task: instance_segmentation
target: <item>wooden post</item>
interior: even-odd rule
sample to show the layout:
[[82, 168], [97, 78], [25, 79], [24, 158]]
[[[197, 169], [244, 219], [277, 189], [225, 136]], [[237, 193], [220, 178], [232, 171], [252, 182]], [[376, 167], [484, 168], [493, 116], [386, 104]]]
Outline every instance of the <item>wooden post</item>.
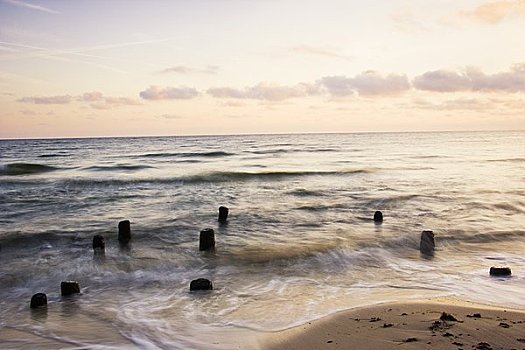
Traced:
[[214, 248], [215, 247], [215, 243], [214, 230], [210, 228], [208, 228], [201, 231], [200, 232], [199, 250], [203, 251], [204, 250], [209, 250]]
[[61, 295], [64, 296], [70, 295], [72, 294], [76, 294], [80, 293], [80, 286], [78, 282], [74, 281], [64, 281], [62, 282], [61, 283]]
[[511, 269], [508, 267], [498, 267], [492, 266], [494, 267], [491, 267], [489, 272], [490, 276], [500, 276], [498, 277], [505, 276], [511, 276]]
[[119, 222], [118, 227], [118, 239], [121, 244], [126, 244], [131, 240], [131, 236], [130, 221], [128, 220], [124, 220]]
[[33, 295], [30, 302], [30, 308], [32, 309], [47, 305], [47, 298], [46, 294], [42, 293], [37, 293]]
[[96, 235], [93, 237], [93, 241], [92, 246], [95, 253], [104, 252], [105, 248], [105, 240], [103, 236], [101, 235]]
[[435, 245], [434, 235], [433, 231], [428, 230], [424, 230], [421, 234], [420, 247], [420, 252], [425, 255], [434, 255]]
[[194, 280], [191, 281], [190, 286], [190, 291], [205, 290], [213, 290], [213, 286], [211, 281], [207, 279], [201, 278]]
[[229, 212], [229, 210], [228, 208], [224, 206], [220, 206], [219, 209], [218, 221], [221, 223], [225, 223], [227, 220]]

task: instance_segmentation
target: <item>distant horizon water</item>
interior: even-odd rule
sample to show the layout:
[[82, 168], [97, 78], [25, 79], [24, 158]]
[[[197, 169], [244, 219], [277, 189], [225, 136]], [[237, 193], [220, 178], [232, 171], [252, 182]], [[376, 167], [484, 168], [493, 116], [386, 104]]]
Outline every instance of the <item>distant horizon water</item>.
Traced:
[[57, 136], [13, 137], [0, 137], [0, 141], [19, 140], [35, 140], [88, 139], [126, 138], [146, 138], [169, 137], [208, 137], [221, 136], [225, 137], [232, 136], [267, 136], [290, 135], [328, 135], [351, 134], [376, 134], [431, 133], [470, 133], [505, 132], [524, 132], [525, 129], [494, 129], [486, 130], [481, 129], [477, 130], [414, 130], [392, 131], [365, 131], [319, 132], [315, 131], [309, 132], [272, 132], [250, 133], [199, 134], [170, 134], [162, 135], [158, 134], [146, 135], [118, 135], [78, 136]]

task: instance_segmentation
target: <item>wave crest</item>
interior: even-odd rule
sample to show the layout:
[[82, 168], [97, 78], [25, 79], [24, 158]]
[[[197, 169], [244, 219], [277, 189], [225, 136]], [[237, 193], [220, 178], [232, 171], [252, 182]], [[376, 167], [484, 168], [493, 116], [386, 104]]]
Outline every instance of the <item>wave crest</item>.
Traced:
[[60, 168], [47, 165], [31, 163], [9, 163], [11, 164], [0, 165], [0, 175], [12, 176], [36, 174], [54, 171], [60, 169]]

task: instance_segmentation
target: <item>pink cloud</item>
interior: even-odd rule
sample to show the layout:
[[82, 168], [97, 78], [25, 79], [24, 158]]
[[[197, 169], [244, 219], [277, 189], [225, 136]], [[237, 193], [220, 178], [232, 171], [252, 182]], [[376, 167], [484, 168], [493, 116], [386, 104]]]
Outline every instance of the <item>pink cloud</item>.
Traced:
[[193, 88], [185, 87], [176, 88], [174, 87], [167, 87], [163, 88], [158, 86], [151, 86], [145, 90], [140, 92], [140, 97], [147, 100], [156, 100], [179, 99], [192, 99], [198, 96], [199, 94], [197, 90]]

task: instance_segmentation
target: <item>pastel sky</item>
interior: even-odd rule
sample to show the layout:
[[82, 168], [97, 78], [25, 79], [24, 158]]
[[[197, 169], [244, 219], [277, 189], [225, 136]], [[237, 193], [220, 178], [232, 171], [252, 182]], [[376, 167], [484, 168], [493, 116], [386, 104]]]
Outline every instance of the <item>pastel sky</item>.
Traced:
[[0, 0], [0, 138], [266, 133], [458, 130], [525, 130], [525, 0], [432, 0], [408, 1], [386, 0], [317, 0], [194, 0], [190, 1], [132, 0], [54, 0]]

